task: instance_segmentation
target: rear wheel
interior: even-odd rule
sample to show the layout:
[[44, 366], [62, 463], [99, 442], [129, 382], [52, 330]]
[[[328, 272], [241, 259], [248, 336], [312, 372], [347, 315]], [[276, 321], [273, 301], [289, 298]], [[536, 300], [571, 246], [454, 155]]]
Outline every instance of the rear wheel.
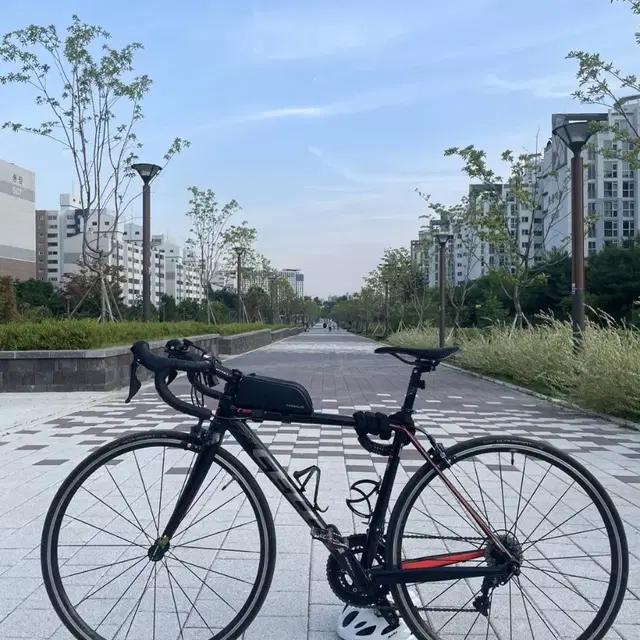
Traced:
[[[461, 443], [448, 450], [451, 464], [443, 473], [519, 561], [519, 572], [499, 585], [483, 578], [393, 586], [392, 595], [402, 617], [419, 640], [438, 640], [481, 637], [486, 640], [601, 640], [614, 621], [624, 598], [628, 573], [628, 550], [623, 525], [613, 503], [603, 487], [578, 461], [545, 443], [516, 438], [487, 437]], [[437, 555], [469, 552], [469, 561], [462, 566], [501, 564], [500, 556], [429, 464], [425, 464], [410, 480], [399, 497], [391, 516], [387, 537], [387, 563], [393, 567], [409, 560]]]
[[174, 507], [203, 443], [196, 437], [175, 431], [154, 431], [121, 438], [103, 446], [76, 467], [57, 492], [46, 517], [41, 544], [42, 571], [47, 592], [60, 619], [76, 638], [87, 640], [145, 638], [152, 640], [231, 640], [240, 636], [257, 614], [269, 590], [275, 563], [275, 531], [269, 506], [256, 480], [235, 457], [221, 449], [216, 455], [208, 475], [174, 536], [160, 554], [156, 543]]

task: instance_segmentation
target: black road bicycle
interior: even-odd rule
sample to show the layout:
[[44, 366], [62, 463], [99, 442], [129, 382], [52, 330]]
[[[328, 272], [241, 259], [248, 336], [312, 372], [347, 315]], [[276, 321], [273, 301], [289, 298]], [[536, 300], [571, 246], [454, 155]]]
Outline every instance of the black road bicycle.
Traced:
[[[64, 626], [78, 639], [231, 639], [240, 637], [262, 609], [277, 638], [283, 606], [293, 615], [298, 592], [309, 590], [308, 543], [293, 524], [291, 507], [329, 551], [325, 574], [336, 597], [358, 608], [375, 607], [392, 627], [401, 616], [419, 640], [494, 638], [598, 640], [605, 637], [623, 603], [628, 573], [628, 548], [622, 522], [607, 492], [585, 467], [560, 450], [545, 443], [512, 436], [489, 435], [444, 448], [422, 429], [430, 414], [413, 411], [417, 390], [426, 388], [423, 378], [456, 348], [426, 350], [384, 347], [375, 352], [390, 354], [413, 367], [402, 409], [389, 417], [393, 434], [387, 443], [354, 433], [354, 417], [314, 412], [309, 393], [298, 383], [230, 370], [190, 342], [174, 340], [167, 343], [168, 358], [153, 354], [145, 341], [133, 344], [129, 401], [141, 387], [135, 372], [139, 364], [154, 373], [157, 392], [167, 405], [198, 420], [194, 427], [137, 431], [135, 419], [125, 425], [127, 434], [98, 448], [79, 464], [63, 483], [49, 508], [42, 537], [41, 562], [47, 593]], [[263, 423], [259, 430], [268, 432], [270, 422], [310, 426], [307, 434], [334, 429], [348, 447], [358, 442], [367, 452], [388, 458], [382, 478], [355, 482], [348, 507], [368, 524], [365, 534], [345, 535], [324, 520], [318, 502], [320, 469], [314, 465], [289, 475], [248, 423]], [[272, 508], [289, 547], [275, 575], [277, 598], [268, 598], [276, 563], [276, 538]], [[168, 388], [179, 372], [186, 372], [192, 386], [191, 396], [177, 397]], [[408, 444], [414, 448], [405, 454], [425, 462], [408, 480], [399, 462]], [[238, 459], [242, 449], [271, 483], [260, 483]], [[145, 415], [164, 426], [173, 419], [154, 403]], [[204, 396], [219, 399], [215, 413], [204, 406]], [[395, 481], [403, 486], [388, 517]], [[334, 504], [335, 486], [327, 497]], [[222, 378], [224, 389], [214, 390]]]

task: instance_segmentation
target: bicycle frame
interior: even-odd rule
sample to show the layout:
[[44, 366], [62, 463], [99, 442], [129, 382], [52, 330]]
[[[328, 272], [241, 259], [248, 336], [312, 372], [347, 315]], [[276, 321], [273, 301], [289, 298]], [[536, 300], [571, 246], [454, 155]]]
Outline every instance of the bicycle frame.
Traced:
[[[256, 411], [235, 407], [231, 403], [233, 382], [227, 382], [209, 429], [202, 431], [203, 446], [185, 484], [184, 489], [159, 540], [168, 541], [176, 532], [209, 471], [225, 432], [232, 436], [311, 529], [312, 536], [321, 541], [358, 586], [374, 583], [381, 584], [415, 583], [454, 580], [465, 578], [505, 575], [509, 569], [511, 555], [490, 527], [444, 474], [439, 456], [425, 450], [416, 437], [411, 416], [418, 388], [424, 388], [422, 381], [423, 368], [416, 366], [413, 370], [402, 408], [399, 414], [405, 424], [391, 424], [394, 434], [386, 468], [379, 487], [377, 501], [368, 527], [363, 555], [360, 560], [355, 557], [337, 529], [323, 519], [316, 505], [311, 504], [301, 485], [296, 483], [264, 444], [246, 423], [247, 418], [256, 419]], [[507, 560], [504, 565], [478, 567], [451, 566], [485, 557], [484, 547], [456, 553], [435, 555], [402, 562], [400, 567], [372, 567], [384, 531], [386, 514], [401, 457], [402, 448], [410, 442], [440, 477], [459, 503]], [[258, 418], [305, 424], [316, 424], [355, 427], [353, 417], [317, 412], [308, 416], [289, 416], [281, 414], [260, 412]]]

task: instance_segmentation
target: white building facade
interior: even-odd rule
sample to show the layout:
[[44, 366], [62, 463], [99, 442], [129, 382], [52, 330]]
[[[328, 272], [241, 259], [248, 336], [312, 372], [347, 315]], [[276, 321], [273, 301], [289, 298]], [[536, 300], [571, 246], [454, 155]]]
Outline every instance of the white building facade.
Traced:
[[[616, 141], [614, 132], [596, 132], [589, 141], [582, 154], [585, 167], [584, 178], [584, 190], [585, 216], [596, 220], [587, 231], [585, 239], [585, 255], [591, 256], [607, 245], [619, 245], [634, 237], [640, 229], [638, 194], [640, 172], [619, 159], [607, 159], [605, 150], [627, 151], [626, 142]], [[571, 234], [571, 180], [570, 159], [571, 153], [557, 136], [553, 136], [545, 150], [545, 163], [553, 170], [558, 172], [559, 185], [564, 185], [564, 194], [558, 189], [549, 191], [546, 195], [546, 209], [560, 202], [562, 214], [553, 229], [547, 229], [547, 248], [564, 248], [570, 253], [571, 247], [567, 240]], [[640, 96], [633, 96], [620, 101], [620, 108], [624, 113], [612, 111], [599, 114], [609, 125], [636, 132], [640, 131]], [[552, 128], [562, 124], [567, 114], [553, 114]]]
[[[121, 269], [123, 298], [126, 304], [132, 305], [142, 298], [142, 267], [143, 261], [142, 238], [142, 226], [133, 224], [117, 225], [114, 216], [106, 211], [94, 212], [88, 217], [83, 214], [79, 201], [64, 193], [60, 198], [60, 210], [38, 210], [34, 218], [38, 226], [44, 233], [44, 242], [38, 251], [38, 278], [60, 287], [64, 273], [79, 273], [85, 239], [91, 249], [98, 249], [103, 252], [105, 264]], [[201, 301], [204, 297], [195, 265], [183, 260], [183, 250], [163, 236], [154, 236], [152, 241], [151, 298], [152, 304], [158, 306], [165, 294], [174, 297], [177, 304], [185, 299]]]
[[[453, 235], [445, 247], [446, 281], [454, 287], [487, 275], [490, 269], [504, 269], [513, 272], [526, 259], [531, 267], [542, 261], [545, 249], [542, 204], [534, 213], [521, 204], [510, 191], [508, 185], [498, 185], [493, 201], [504, 209], [504, 224], [510, 236], [510, 242], [501, 247], [488, 241], [480, 229], [472, 225], [443, 220], [431, 220], [429, 226], [420, 230], [417, 240], [412, 241], [411, 252], [413, 262], [423, 275], [425, 284], [430, 287], [438, 287], [440, 280], [439, 246], [437, 234], [441, 229]], [[479, 185], [469, 185], [469, 207], [482, 207], [486, 213], [490, 204], [481, 200], [486, 187]], [[538, 197], [542, 203], [542, 194]], [[538, 184], [538, 180], [530, 184]]]
[[36, 226], [35, 203], [35, 176], [34, 172], [0, 159], [0, 275], [7, 275], [16, 279], [24, 280], [36, 277]]

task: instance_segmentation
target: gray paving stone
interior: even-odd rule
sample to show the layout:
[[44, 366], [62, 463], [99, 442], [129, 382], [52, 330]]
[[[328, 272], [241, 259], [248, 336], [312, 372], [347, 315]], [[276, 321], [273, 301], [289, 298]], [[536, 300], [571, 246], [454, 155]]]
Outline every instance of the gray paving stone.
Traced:
[[[129, 406], [110, 400], [30, 428], [14, 428], [3, 435], [0, 450], [0, 615], [0, 638], [72, 638], [56, 621], [39, 575], [39, 544], [44, 515], [57, 488], [70, 471], [93, 448], [124, 434], [157, 428], [188, 431], [194, 421], [163, 405], [152, 388], [146, 387]], [[416, 403], [415, 421], [446, 445], [486, 434], [517, 435], [545, 440], [573, 454], [596, 473], [613, 498], [625, 522], [631, 554], [630, 593], [610, 638], [638, 639], [640, 631], [640, 434], [542, 401], [441, 366], [428, 380]], [[233, 367], [302, 382], [310, 391], [317, 410], [349, 414], [356, 410], [397, 410], [405, 392], [409, 368], [388, 357], [373, 355], [374, 343], [343, 333], [316, 331], [234, 358]], [[244, 636], [248, 639], [326, 640], [335, 637], [335, 624], [342, 606], [325, 581], [326, 550], [319, 542], [312, 542], [308, 529], [266, 478], [257, 474], [276, 521], [278, 556], [272, 589], [259, 616]], [[330, 506], [325, 518], [347, 533], [364, 530], [361, 519], [352, 515], [344, 505], [351, 481], [376, 477], [384, 471], [385, 459], [373, 458], [360, 447], [351, 428], [271, 423], [253, 426], [290, 472], [317, 462], [323, 470], [319, 494], [320, 506]], [[462, 523], [441, 498], [422, 503], [424, 511], [439, 521], [437, 527], [457, 527]], [[519, 524], [523, 528], [553, 506], [559, 492], [542, 488], [536, 505]], [[423, 463], [418, 453], [406, 449], [393, 497]], [[135, 471], [125, 465], [109, 467], [126, 471], [122, 484], [126, 496], [144, 506], [143, 492], [132, 485]], [[541, 572], [537, 584], [554, 600], [567, 593], [551, 575]], [[213, 566], [235, 568], [240, 576], [249, 563], [238, 560], [232, 552], [220, 552]], [[571, 547], [576, 555], [601, 551], [599, 540], [585, 535]], [[238, 522], [250, 516], [249, 508], [231, 506], [220, 515], [219, 522]], [[104, 514], [93, 521], [121, 535], [132, 530], [130, 526]], [[243, 584], [218, 575], [212, 584], [223, 585], [229, 598], [242, 595]], [[483, 485], [488, 490], [498, 486], [500, 464], [483, 469]], [[86, 555], [71, 548], [61, 550], [61, 556], [78, 568], [88, 561]], [[578, 596], [564, 600], [565, 611], [585, 613], [584, 602]], [[256, 475], [256, 467], [238, 447], [229, 442], [229, 449]], [[548, 515], [554, 526], [561, 524], [568, 505], [559, 505]], [[69, 596], [80, 598], [87, 592], [82, 578], [75, 578]], [[516, 484], [520, 476], [517, 470], [502, 469], [506, 483]], [[181, 482], [178, 463], [165, 476], [165, 482]], [[251, 541], [238, 532], [227, 536], [225, 544]], [[200, 596], [212, 607], [221, 606], [211, 591]], [[195, 626], [184, 631], [185, 640], [202, 638]], [[189, 392], [184, 378], [173, 383], [180, 395]], [[567, 546], [546, 544], [547, 557]], [[423, 554], [437, 552], [435, 543], [427, 551], [423, 542], [415, 549]], [[563, 615], [551, 610], [549, 617], [561, 627]], [[197, 509], [216, 504], [214, 491]], [[595, 578], [598, 570], [591, 564], [583, 572]], [[546, 566], [556, 571], [562, 561], [549, 560]], [[102, 496], [118, 496], [111, 485]], [[140, 610], [147, 615], [150, 607], [146, 601]], [[594, 587], [580, 583], [585, 594]], [[580, 563], [574, 559], [568, 561], [574, 569]], [[520, 636], [527, 639], [527, 629], [523, 627]], [[180, 608], [189, 604], [184, 597]]]

